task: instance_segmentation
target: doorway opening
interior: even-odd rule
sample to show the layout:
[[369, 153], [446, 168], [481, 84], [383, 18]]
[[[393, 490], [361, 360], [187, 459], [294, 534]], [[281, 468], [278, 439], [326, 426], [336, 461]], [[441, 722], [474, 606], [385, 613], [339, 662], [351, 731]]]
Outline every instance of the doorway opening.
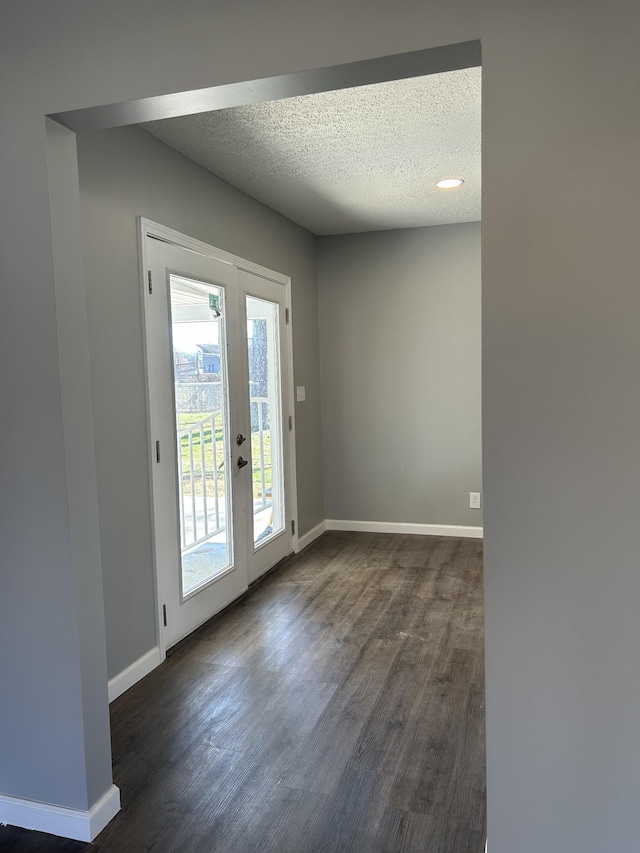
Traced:
[[[456, 46], [399, 57], [392, 57], [330, 69], [261, 82], [251, 87], [251, 94], [248, 98], [246, 86], [224, 87], [197, 93], [197, 98], [187, 92], [182, 99], [177, 99], [175, 95], [150, 99], [144, 102], [92, 108], [54, 117], [73, 130], [80, 131], [97, 129], [200, 112], [204, 109], [216, 109], [223, 105], [272, 100], [295, 93], [300, 94], [332, 90], [393, 79], [404, 79], [420, 75], [479, 65], [480, 50], [478, 42], [463, 46]], [[184, 458], [179, 453], [187, 479], [197, 481], [198, 461], [197, 437], [192, 440], [191, 447], [195, 456], [193, 465], [190, 465], [189, 439], [185, 439], [187, 444]], [[207, 509], [198, 506], [191, 512], [193, 530], [201, 523], [199, 512], [210, 514], [209, 494], [215, 504], [214, 491], [207, 494]], [[215, 479], [207, 454], [200, 475], [208, 485], [208, 479]], [[190, 493], [183, 492], [183, 504], [198, 494], [195, 483]], [[259, 534], [256, 526], [251, 531], [251, 542], [255, 547]], [[200, 425], [204, 428], [199, 447], [206, 449], [206, 425]], [[202, 365], [204, 370], [204, 355], [215, 357], [215, 351], [207, 353], [202, 349]], [[177, 471], [177, 435], [169, 438], [176, 446], [176, 469]], [[211, 430], [214, 435], [219, 428], [219, 423], [212, 423]], [[232, 439], [233, 430], [227, 423], [226, 429]], [[180, 509], [175, 512], [174, 521], [179, 518]], [[194, 583], [194, 589], [208, 584]], [[251, 407], [251, 400], [247, 394], [247, 406]], [[186, 274], [186, 282], [195, 280]], [[186, 520], [182, 536], [186, 536]], [[252, 423], [250, 411], [247, 423]], [[207, 340], [198, 342], [207, 346]]]
[[[372, 510], [360, 515], [347, 509], [323, 516], [322, 477], [318, 470], [321, 461], [319, 449], [322, 445], [319, 381], [315, 387], [315, 395], [307, 393], [307, 402], [296, 409], [305, 415], [299, 435], [299, 457], [303, 462], [304, 475], [300, 479], [302, 542], [306, 544], [326, 526], [336, 526], [351, 530], [355, 524], [362, 530], [398, 530], [401, 524], [403, 531], [457, 534], [462, 526], [475, 527], [475, 535], [481, 535], [481, 513], [470, 508], [470, 491], [476, 496], [481, 487], [477, 475], [469, 483], [466, 474], [457, 480], [455, 496], [447, 495], [446, 500], [459, 511], [472, 514], [451, 524], [445, 517], [426, 516], [424, 493], [420, 494], [420, 484], [426, 484], [442, 495], [446, 471], [460, 467], [461, 454], [449, 453], [445, 460], [442, 455], [425, 448], [425, 418], [451, 410], [451, 400], [464, 397], [458, 382], [440, 383], [444, 398], [441, 405], [431, 406], [431, 411], [422, 411], [418, 417], [399, 411], [397, 406], [398, 392], [404, 387], [405, 400], [425, 402], [430, 396], [421, 390], [421, 382], [432, 383], [432, 376], [427, 380], [423, 371], [416, 375], [412, 387], [407, 389], [407, 378], [423, 361], [421, 352], [407, 352], [406, 343], [418, 341], [424, 333], [426, 319], [435, 316], [428, 306], [413, 303], [409, 317], [399, 317], [396, 267], [388, 270], [375, 295], [365, 293], [353, 301], [348, 318], [339, 287], [331, 299], [322, 299], [321, 311], [335, 324], [352, 325], [361, 341], [353, 352], [361, 362], [356, 372], [342, 369], [346, 363], [342, 351], [356, 336], [348, 332], [340, 337], [341, 349], [331, 346], [331, 341], [324, 343], [324, 360], [327, 365], [332, 357], [340, 369], [332, 370], [333, 374], [342, 384], [336, 394], [335, 387], [324, 393], [322, 404], [328, 429], [334, 429], [336, 441], [330, 435], [324, 442], [330, 448], [333, 468], [325, 478], [326, 487], [333, 490], [332, 504], [335, 496], [351, 492], [350, 499], [366, 499]], [[272, 81], [251, 88], [251, 98], [247, 99], [246, 91], [240, 89], [231, 97], [233, 87], [225, 89], [224, 103], [220, 103], [222, 93], [216, 89], [200, 92], [196, 103], [191, 101], [189, 95], [180, 98], [180, 109], [176, 109], [176, 98], [170, 104], [159, 98], [145, 103], [144, 120], [175, 117], [176, 112], [187, 114], [209, 108], [227, 107], [234, 102], [241, 104], [249, 100], [254, 104], [267, 103], [275, 110], [278, 122], [282, 117], [282, 105], [298, 99], [292, 95], [305, 96], [312, 92], [328, 94], [346, 92], [347, 106], [354, 104], [366, 89], [373, 89], [393, 82], [406, 83], [405, 94], [415, 80], [441, 77], [450, 74], [464, 78], [462, 72], [477, 69], [480, 58], [479, 44], [473, 43], [435, 51], [425, 51], [399, 57], [389, 57], [368, 63], [351, 65], [316, 74], [312, 72], [282, 81]], [[208, 453], [210, 436], [217, 439], [221, 432], [222, 410], [212, 405], [196, 411], [183, 413], [201, 417], [182, 422], [181, 451], [177, 458], [182, 467], [177, 474], [183, 484], [180, 505], [174, 514], [172, 524], [182, 519], [182, 545], [189, 558], [188, 548], [216, 551], [219, 557], [224, 545], [224, 562], [215, 562], [211, 571], [215, 575], [227, 567], [232, 547], [222, 529], [222, 520], [231, 517], [226, 504], [228, 488], [218, 462], [215, 473]], [[277, 495], [270, 495], [268, 462], [266, 458], [259, 461], [252, 459], [251, 467], [256, 491], [253, 499], [272, 504], [259, 519], [263, 526], [252, 531], [252, 544], [270, 548], [269, 535], [277, 508]], [[264, 250], [255, 239], [255, 227], [249, 222], [249, 228], [243, 228], [246, 208], [234, 209], [231, 217], [227, 216], [228, 207], [220, 203], [210, 232], [212, 245], [236, 245], [222, 221], [224, 216], [238, 224], [240, 246], [247, 246], [247, 257], [252, 258], [252, 246]], [[295, 320], [298, 329], [297, 350], [297, 363], [304, 373], [317, 355], [310, 358], [307, 347], [314, 348], [313, 321], [315, 314], [314, 293], [303, 295], [304, 309]], [[123, 116], [116, 117], [117, 107], [107, 110], [108, 120], [100, 110], [67, 114], [62, 118], [69, 126], [86, 131], [100, 127], [100, 123], [109, 124], [125, 123]], [[182, 365], [179, 369], [192, 370], [208, 381], [216, 375], [205, 372], [219, 369], [216, 359], [215, 342], [195, 341], [196, 348], [200, 344], [198, 361], [191, 357], [191, 367]], [[402, 464], [403, 455], [399, 456], [386, 443], [391, 414], [403, 423], [405, 440], [411, 445], [396, 448], [407, 452], [408, 464]], [[467, 173], [462, 191], [454, 189], [436, 189], [435, 182], [442, 174], [434, 174], [430, 191], [449, 206], [449, 215], [455, 198], [467, 198], [474, 182]], [[439, 425], [440, 435], [454, 439], [471, 421], [462, 413], [448, 425], [441, 421]], [[383, 147], [388, 153], [389, 162], [398, 154], [394, 144], [396, 130], [406, 126], [399, 114], [390, 124], [392, 136]], [[191, 579], [183, 579], [181, 592], [195, 590], [208, 582], [208, 573], [202, 576], [196, 568]], [[257, 403], [249, 398], [248, 423], [259, 422], [253, 431], [260, 433], [259, 420], [262, 413]], [[148, 594], [149, 578], [140, 580], [136, 595], [138, 603], [145, 597], [152, 602], [154, 593]], [[113, 583], [112, 610], [122, 599], [123, 582]], [[442, 343], [450, 343], [451, 337], [440, 331], [434, 362], [442, 358]], [[399, 473], [404, 477], [403, 492], [396, 501], [391, 484], [395, 484]], [[409, 99], [402, 115], [421, 114], [417, 101]], [[159, 608], [153, 626], [146, 629], [161, 632], [165, 613]], [[123, 129], [124, 136], [133, 132], [146, 138], [148, 146], [152, 144], [150, 135], [136, 127]], [[368, 114], [384, 118], [383, 100], [379, 99], [379, 109], [372, 109], [370, 100]], [[389, 512], [379, 511], [373, 501], [386, 496]], [[147, 508], [138, 500], [132, 512], [120, 514], [124, 519]], [[385, 412], [372, 411], [371, 404], [381, 400], [387, 403]], [[365, 435], [362, 442], [362, 423], [375, 433], [373, 442]], [[158, 173], [148, 175], [147, 185], [158, 187]], [[266, 444], [258, 439], [257, 455], [267, 456]], [[105, 575], [111, 571], [116, 561], [110, 555], [105, 563]], [[112, 429], [113, 421], [97, 417], [97, 429], [106, 429], [102, 425], [108, 423]], [[322, 495], [309, 512], [309, 494]], [[452, 113], [445, 91], [437, 99]], [[114, 618], [107, 612], [107, 623], [120, 624], [120, 612]], [[152, 549], [141, 537], [138, 556], [145, 547], [149, 555]], [[447, 307], [453, 319], [458, 317], [456, 306], [452, 304]], [[404, 353], [402, 365], [396, 370], [397, 353]], [[374, 184], [378, 173], [374, 168], [367, 183]], [[161, 221], [172, 221], [172, 213], [164, 211]], [[424, 345], [433, 344], [435, 336], [425, 335]], [[210, 415], [218, 420], [209, 424], [199, 422]], [[96, 158], [96, 163], [104, 173], [104, 158]], [[127, 122], [137, 115], [133, 107], [127, 114]], [[287, 264], [274, 263], [271, 269], [286, 269]], [[153, 463], [154, 443], [146, 448]], [[429, 460], [434, 464], [426, 476], [424, 467]], [[136, 170], [146, 174], [141, 157]], [[354, 465], [359, 459], [365, 462], [354, 474]], [[286, 522], [297, 520], [294, 512], [286, 515]], [[142, 623], [139, 606], [135, 615], [136, 623]], [[429, 159], [416, 149], [423, 165]], [[214, 238], [220, 231], [227, 235], [218, 242]], [[196, 179], [205, 182], [208, 176], [201, 172]], [[358, 201], [363, 197], [355, 191], [349, 194]], [[209, 210], [199, 214], [208, 223]], [[138, 205], [136, 212], [145, 209], [144, 201]], [[255, 117], [245, 115], [251, 127]], [[381, 228], [380, 221], [366, 224]], [[198, 455], [203, 449], [205, 458], [203, 463]], [[366, 275], [359, 277], [367, 282], [372, 279]], [[110, 340], [105, 342], [104, 351], [112, 344]], [[376, 244], [383, 242], [374, 236], [372, 241]], [[146, 649], [141, 642], [138, 655]], [[175, 382], [171, 393], [178, 394]], [[296, 549], [296, 533], [291, 542]], [[424, 134], [418, 139], [424, 147]], [[383, 269], [383, 264], [377, 264], [377, 272]], [[303, 384], [300, 399], [305, 400]], [[190, 227], [197, 231], [190, 216]], [[169, 150], [164, 144], [163, 149], [166, 157]], [[152, 205], [158, 203], [156, 191]], [[475, 398], [479, 412], [479, 393]], [[267, 530], [266, 542], [260, 538]], [[138, 422], [145, 416], [138, 412]], [[304, 325], [300, 333], [300, 316]], [[475, 366], [479, 374], [479, 357]], [[383, 234], [383, 229], [370, 234]], [[393, 332], [394, 340], [390, 339], [389, 331]], [[342, 109], [343, 116], [351, 111]], [[156, 152], [161, 143], [155, 142]], [[117, 483], [119, 479], [114, 477], [111, 482]], [[127, 317], [134, 316], [129, 309]], [[345, 437], [351, 441], [351, 446], [345, 441]], [[407, 507], [411, 510], [413, 517], [408, 514]], [[139, 525], [137, 529], [143, 530], [144, 525]], [[214, 448], [223, 452], [222, 446]], [[349, 418], [342, 417], [348, 411]], [[191, 465], [191, 453], [195, 457]], [[367, 477], [360, 476], [363, 470]]]

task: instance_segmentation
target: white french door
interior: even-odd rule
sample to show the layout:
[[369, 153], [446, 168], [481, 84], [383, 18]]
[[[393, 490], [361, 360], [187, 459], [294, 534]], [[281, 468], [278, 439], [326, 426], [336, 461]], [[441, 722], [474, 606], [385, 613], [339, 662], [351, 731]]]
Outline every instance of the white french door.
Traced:
[[285, 325], [286, 309], [282, 285], [239, 269], [238, 282], [241, 305], [241, 322], [244, 334], [242, 349], [246, 364], [243, 380], [248, 382], [249, 420], [251, 435], [251, 446], [247, 453], [251, 464], [252, 478], [247, 502], [250, 509], [247, 558], [248, 580], [252, 582], [292, 550], [292, 514], [288, 470], [288, 461], [291, 453], [288, 408], [285, 404], [288, 379]]
[[248, 271], [226, 258], [199, 252], [152, 236], [143, 229], [145, 343], [148, 386], [155, 558], [162, 649], [168, 649], [244, 592], [249, 584], [292, 551], [291, 452], [288, 337], [286, 333], [286, 290], [284, 284]]

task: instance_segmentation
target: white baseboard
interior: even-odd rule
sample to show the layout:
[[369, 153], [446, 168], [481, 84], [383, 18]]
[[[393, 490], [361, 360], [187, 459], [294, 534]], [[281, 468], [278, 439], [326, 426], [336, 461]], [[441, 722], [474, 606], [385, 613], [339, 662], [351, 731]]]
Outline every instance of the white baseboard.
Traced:
[[297, 553], [305, 548], [326, 531], [327, 527], [327, 522], [322, 521], [308, 532], [299, 537], [296, 552]]
[[68, 808], [7, 796], [0, 795], [0, 824], [6, 824], [85, 842], [92, 842], [102, 830], [120, 810], [120, 790], [113, 784], [102, 797], [87, 811]]
[[390, 522], [347, 520], [326, 519], [326, 530], [334, 530], [364, 532], [410, 534], [470, 538], [483, 538], [483, 527], [431, 524]]
[[158, 666], [164, 659], [158, 646], [149, 651], [108, 682], [108, 694], [109, 704], [113, 701]]

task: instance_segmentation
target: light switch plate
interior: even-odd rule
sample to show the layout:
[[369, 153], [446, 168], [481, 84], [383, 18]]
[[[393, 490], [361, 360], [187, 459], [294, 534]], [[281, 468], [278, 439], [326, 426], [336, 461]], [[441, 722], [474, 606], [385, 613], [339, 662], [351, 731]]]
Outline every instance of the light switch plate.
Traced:
[[304, 402], [306, 398], [306, 390], [305, 386], [297, 386], [296, 391], [296, 398], [297, 402]]

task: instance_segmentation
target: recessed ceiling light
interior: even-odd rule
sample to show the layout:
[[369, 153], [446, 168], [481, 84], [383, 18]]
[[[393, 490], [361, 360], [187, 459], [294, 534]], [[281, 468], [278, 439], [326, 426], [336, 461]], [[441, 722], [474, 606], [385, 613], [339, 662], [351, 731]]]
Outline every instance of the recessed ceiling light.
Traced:
[[457, 188], [461, 186], [464, 182], [464, 180], [460, 178], [449, 178], [440, 180], [436, 183], [436, 187], [443, 189], [448, 189]]

